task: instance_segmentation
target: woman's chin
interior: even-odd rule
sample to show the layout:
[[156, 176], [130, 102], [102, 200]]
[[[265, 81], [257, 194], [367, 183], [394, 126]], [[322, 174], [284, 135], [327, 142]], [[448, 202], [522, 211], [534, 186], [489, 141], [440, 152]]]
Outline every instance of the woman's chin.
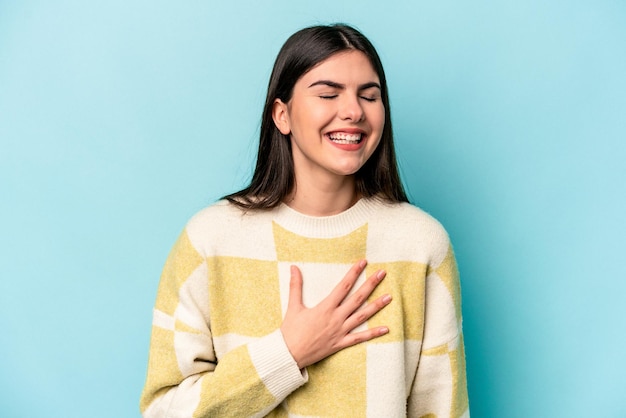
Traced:
[[349, 176], [353, 175], [357, 172], [362, 168], [364, 164], [360, 161], [347, 161], [344, 163], [335, 165], [331, 171], [332, 171], [336, 174], [345, 176]]
[[335, 174], [339, 176], [349, 177], [354, 175], [360, 168], [360, 166], [355, 168], [349, 167], [351, 168], [346, 168], [336, 169], [332, 171]]

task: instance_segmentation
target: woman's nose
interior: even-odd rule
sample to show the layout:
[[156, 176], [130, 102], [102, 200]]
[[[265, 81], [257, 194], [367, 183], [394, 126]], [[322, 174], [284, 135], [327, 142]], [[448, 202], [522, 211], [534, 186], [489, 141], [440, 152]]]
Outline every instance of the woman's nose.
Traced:
[[339, 115], [342, 120], [349, 120], [353, 122], [358, 122], [362, 120], [364, 116], [364, 112], [358, 96], [345, 95], [341, 102], [339, 111]]

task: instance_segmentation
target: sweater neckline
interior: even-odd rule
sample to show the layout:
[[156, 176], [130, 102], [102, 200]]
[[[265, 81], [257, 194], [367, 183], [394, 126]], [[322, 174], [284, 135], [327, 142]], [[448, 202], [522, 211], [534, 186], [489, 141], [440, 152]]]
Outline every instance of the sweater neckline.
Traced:
[[314, 216], [303, 214], [283, 203], [278, 206], [273, 220], [282, 227], [295, 233], [313, 238], [331, 238], [345, 235], [364, 225], [370, 219], [376, 208], [380, 203], [378, 199], [374, 198], [361, 198], [352, 206], [344, 211], [334, 215], [324, 216]]

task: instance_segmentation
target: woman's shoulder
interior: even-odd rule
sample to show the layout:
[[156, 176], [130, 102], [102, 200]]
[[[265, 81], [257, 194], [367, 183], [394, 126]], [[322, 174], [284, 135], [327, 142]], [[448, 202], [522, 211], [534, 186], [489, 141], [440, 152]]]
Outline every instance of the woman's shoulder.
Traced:
[[425, 210], [413, 204], [407, 202], [389, 203], [377, 199], [373, 204], [377, 205], [379, 209], [376, 212], [380, 222], [390, 225], [394, 225], [400, 228], [407, 228], [410, 230], [418, 229], [430, 232], [434, 234], [448, 235], [443, 225], [432, 215]]
[[226, 217], [236, 216], [241, 213], [241, 210], [226, 200], [220, 200], [203, 208], [194, 214], [189, 220], [189, 225], [193, 225], [199, 223], [211, 222]]
[[206, 228], [219, 229], [222, 227], [231, 227], [244, 220], [260, 216], [269, 212], [262, 210], [246, 210], [228, 201], [223, 199], [207, 206], [195, 213], [186, 224], [188, 229]]
[[413, 204], [404, 202], [396, 203], [389, 203], [382, 201], [372, 203], [377, 205], [377, 209], [370, 225], [372, 230], [384, 235], [387, 240], [392, 240], [399, 243], [402, 242], [407, 243], [423, 248], [429, 248], [433, 251], [438, 252], [446, 251], [450, 245], [450, 241], [448, 233], [440, 221], [425, 210]]
[[271, 225], [266, 218], [271, 217], [270, 211], [251, 210], [247, 211], [225, 200], [221, 200], [202, 209], [192, 216], [186, 225], [185, 230], [187, 237], [200, 252], [209, 254], [219, 248], [221, 252], [236, 253], [243, 248], [258, 245], [255, 240], [265, 236], [271, 231]]

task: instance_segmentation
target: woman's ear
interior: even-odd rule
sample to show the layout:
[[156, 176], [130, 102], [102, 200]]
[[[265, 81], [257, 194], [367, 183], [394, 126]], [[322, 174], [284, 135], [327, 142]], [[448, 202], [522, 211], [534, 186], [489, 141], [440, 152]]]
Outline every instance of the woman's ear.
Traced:
[[275, 99], [272, 109], [272, 117], [275, 124], [279, 131], [284, 135], [289, 135], [291, 132], [289, 120], [288, 109], [287, 105], [279, 99]]

